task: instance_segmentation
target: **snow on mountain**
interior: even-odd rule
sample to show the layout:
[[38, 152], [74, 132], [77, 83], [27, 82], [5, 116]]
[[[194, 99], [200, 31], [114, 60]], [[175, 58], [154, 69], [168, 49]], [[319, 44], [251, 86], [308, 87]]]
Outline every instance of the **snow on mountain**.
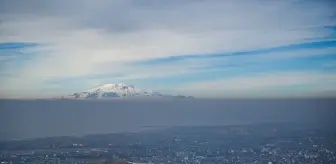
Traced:
[[180, 96], [182, 95], [176, 96], [168, 95], [164, 95], [158, 92], [155, 92], [143, 89], [137, 88], [135, 86], [121, 83], [119, 84], [107, 84], [94, 88], [88, 90], [83, 92], [74, 93], [74, 94], [66, 96], [67, 97], [62, 97], [62, 99], [110, 99], [131, 98], [192, 98], [194, 97], [186, 96]]

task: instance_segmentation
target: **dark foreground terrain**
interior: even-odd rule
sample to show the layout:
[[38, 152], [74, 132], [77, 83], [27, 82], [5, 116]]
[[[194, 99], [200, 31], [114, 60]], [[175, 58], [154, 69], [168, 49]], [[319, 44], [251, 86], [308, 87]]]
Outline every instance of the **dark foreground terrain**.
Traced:
[[167, 101], [92, 101], [48, 100], [25, 101], [21, 100], [0, 100], [0, 164], [10, 163], [17, 164], [23, 163], [48, 164], [62, 163], [66, 164], [103, 163], [123, 163], [127, 162], [142, 163], [169, 163], [173, 164], [186, 163], [192, 164], [241, 163], [250, 164], [267, 163], [287, 163], [300, 164], [336, 163], [335, 133], [336, 103], [335, 99], [259, 99], [211, 100], [202, 100]]
[[90, 163], [125, 163], [129, 162], [140, 163], [185, 163], [195, 164], [200, 163], [204, 164], [229, 163], [245, 163], [249, 164], [268, 163], [293, 163], [297, 164], [336, 163], [336, 131], [332, 128], [308, 126], [304, 124], [290, 123], [258, 123], [260, 124], [216, 126], [196, 126], [162, 127], [160, 129], [144, 131], [137, 133], [129, 133], [107, 134], [89, 135], [81, 137], [54, 137], [17, 141], [8, 141], [0, 143], [1, 154], [0, 158], [1, 164], [12, 163], [46, 163], [50, 164], [65, 163], [79, 164]]
[[177, 126], [211, 126], [251, 124], [263, 122], [297, 122], [311, 125], [312, 126], [329, 126], [333, 127], [335, 123], [336, 113], [336, 99], [257, 99], [209, 100], [195, 99], [197, 100], [169, 101], [82, 101], [60, 100], [39, 100], [33, 101], [11, 100], [0, 100], [0, 140], [24, 139], [57, 136], [81, 136], [91, 134], [101, 134], [131, 132], [138, 132], [143, 130], [147, 130], [149, 126], [154, 127], [166, 126], [170, 127]]

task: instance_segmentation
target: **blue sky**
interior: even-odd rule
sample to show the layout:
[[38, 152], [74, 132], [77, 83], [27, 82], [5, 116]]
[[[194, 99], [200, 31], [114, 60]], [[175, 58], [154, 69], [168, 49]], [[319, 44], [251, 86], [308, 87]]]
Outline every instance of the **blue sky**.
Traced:
[[143, 88], [159, 91], [165, 93], [191, 95], [198, 97], [224, 98], [229, 97], [309, 97], [336, 96], [336, 14], [332, 6], [336, 6], [336, 2], [331, 0], [285, 0], [281, 1], [235, 0], [221, 1], [217, 0], [199, 1], [186, 0], [158, 1], [141, 0], [137, 1], [125, 0], [71, 0], [34, 0], [27, 2], [16, 0], [2, 0], [0, 6], [0, 98], [25, 98], [48, 97], [82, 91], [107, 83], [128, 83]]

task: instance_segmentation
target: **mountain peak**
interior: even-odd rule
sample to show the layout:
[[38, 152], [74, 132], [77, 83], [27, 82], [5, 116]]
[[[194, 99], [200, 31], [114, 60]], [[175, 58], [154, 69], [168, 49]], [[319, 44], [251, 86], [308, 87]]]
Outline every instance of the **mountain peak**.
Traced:
[[83, 92], [74, 93], [74, 94], [68, 96], [67, 99], [110, 99], [131, 98], [191, 98], [193, 97], [187, 96], [180, 96], [165, 95], [160, 93], [138, 88], [133, 85], [122, 83], [116, 83], [118, 84], [112, 83], [108, 83], [110, 84], [105, 84], [98, 87], [93, 88]]
[[135, 87], [132, 85], [122, 83], [116, 84], [110, 83], [112, 84], [105, 84], [98, 87], [93, 88], [88, 90], [87, 92], [105, 91], [118, 90], [135, 90]]

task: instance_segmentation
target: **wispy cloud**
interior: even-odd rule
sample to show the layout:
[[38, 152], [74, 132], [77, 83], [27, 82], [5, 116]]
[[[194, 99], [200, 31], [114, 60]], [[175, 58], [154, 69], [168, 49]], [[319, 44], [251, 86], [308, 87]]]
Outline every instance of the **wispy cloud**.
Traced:
[[[233, 68], [243, 70], [249, 69], [257, 71], [272, 69], [270, 62], [286, 59], [289, 63], [283, 71], [292, 72], [298, 71], [298, 66], [312, 63], [312, 70], [323, 72], [322, 66], [335, 61], [335, 29], [336, 25], [335, 12], [332, 6], [336, 5], [335, 1], [324, 0], [318, 1], [310, 0], [258, 1], [233, 0], [225, 1], [212, 0], [208, 1], [180, 1], [158, 2], [143, 0], [138, 1], [122, 0], [100, 0], [96, 1], [84, 0], [69, 1], [65, 0], [33, 0], [29, 2], [14, 0], [3, 0], [0, 5], [0, 47], [6, 47], [6, 51], [0, 51], [0, 57], [4, 66], [0, 67], [0, 87], [1, 97], [18, 97], [70, 92], [89, 88], [100, 83], [121, 81], [138, 83], [145, 87], [153, 86], [149, 81], [160, 81], [161, 85], [169, 87], [180, 85], [181, 81], [173, 80], [169, 84], [159, 79], [183, 79], [185, 83], [201, 81], [224, 79], [230, 77], [225, 74], [236, 74], [236, 71], [228, 71]], [[302, 58], [322, 55], [330, 57], [316, 62]], [[30, 56], [29, 60], [9, 56], [17, 56], [17, 52], [25, 56]], [[191, 78], [205, 73], [213, 75], [202, 78]], [[245, 76], [249, 75], [250, 71], [245, 71]], [[218, 72], [227, 73], [220, 76]], [[25, 47], [32, 43], [33, 47]], [[280, 72], [279, 68], [272, 70]]]
[[[265, 97], [291, 97], [295, 96], [304, 97], [320, 97], [320, 94], [326, 94], [322, 96], [335, 96], [336, 88], [333, 86], [336, 82], [336, 78], [335, 74], [299, 72], [283, 73], [282, 72], [278, 73], [274, 72], [274, 73], [259, 74], [255, 74], [250, 76], [245, 76], [229, 78], [222, 80], [204, 82], [192, 83], [187, 85], [183, 85], [177, 88], [178, 91], [204, 97], [210, 97], [214, 98], [219, 97]], [[327, 95], [331, 93], [334, 95]]]
[[263, 59], [268, 57], [273, 58], [287, 58], [302, 57], [314, 55], [320, 55], [324, 53], [334, 54], [336, 49], [336, 40], [331, 41], [327, 41], [313, 42], [297, 44], [289, 45], [282, 46], [273, 48], [261, 49], [249, 51], [232, 52], [227, 53], [207, 54], [195, 54], [191, 55], [171, 56], [163, 58], [158, 58], [146, 60], [138, 62], [138, 64], [143, 65], [160, 64], [174, 62], [191, 59], [201, 59], [199, 60], [208, 59], [216, 59], [226, 57], [233, 57], [246, 58], [251, 59], [250, 56], [258, 58], [262, 57]]

